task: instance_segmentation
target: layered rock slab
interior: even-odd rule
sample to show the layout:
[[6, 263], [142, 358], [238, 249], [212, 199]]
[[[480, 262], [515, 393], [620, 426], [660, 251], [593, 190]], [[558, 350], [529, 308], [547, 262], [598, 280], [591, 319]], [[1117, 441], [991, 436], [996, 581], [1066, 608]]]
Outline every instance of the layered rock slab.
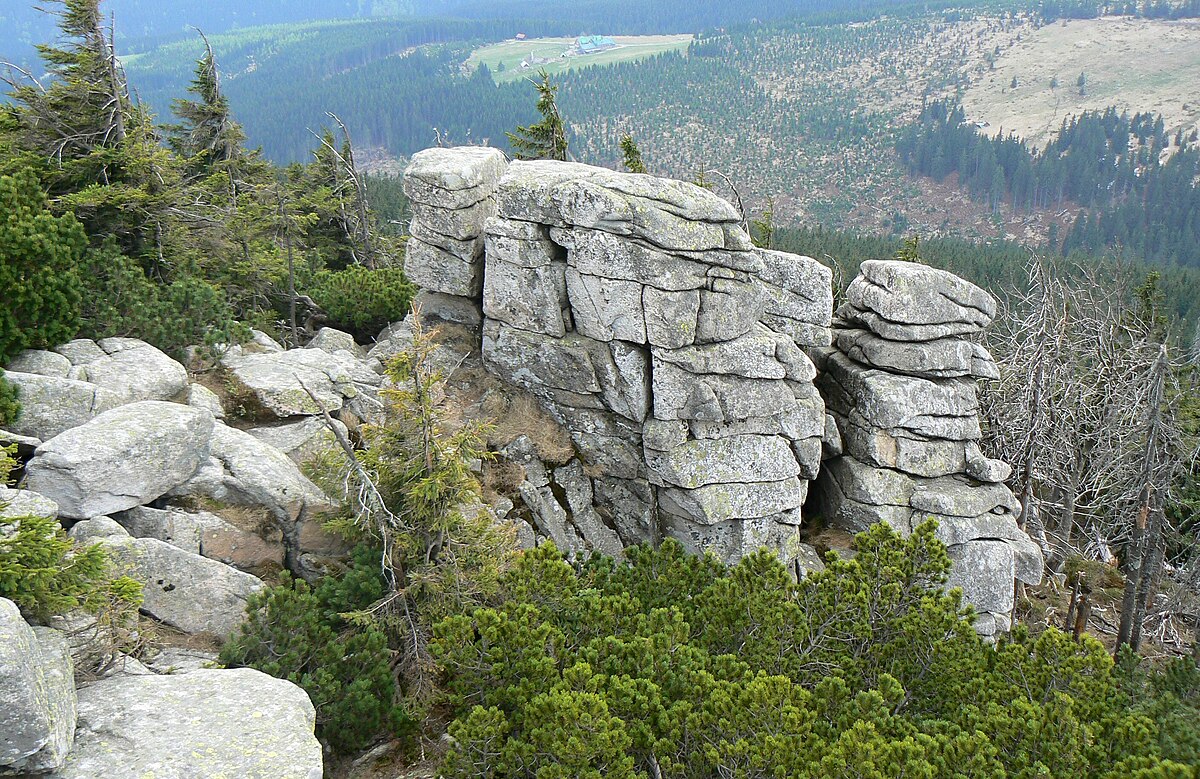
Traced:
[[975, 628], [986, 636], [1008, 629], [1013, 605], [1014, 579], [1035, 585], [1042, 579], [1042, 552], [1015, 523], [1021, 506], [1003, 482], [1012, 471], [1004, 464], [984, 457], [977, 444], [981, 436], [975, 379], [999, 376], [987, 349], [965, 338], [988, 326], [997, 308], [989, 294], [953, 274], [917, 264], [897, 261], [867, 261], [847, 289], [846, 300], [833, 323], [834, 348], [817, 351], [823, 372], [818, 381], [837, 429], [837, 456], [828, 462], [817, 487], [823, 509], [833, 526], [854, 533], [883, 521], [905, 535], [926, 519], [935, 519], [953, 562], [949, 585], [959, 586], [980, 615]]
[[12, 601], [0, 597], [0, 702], [0, 775], [33, 775], [53, 770], [61, 766], [72, 746], [76, 721], [76, 696], [73, 677], [73, 665], [65, 636], [50, 628], [30, 628]]
[[[756, 249], [740, 225], [741, 214], [713, 193], [690, 184], [554, 161], [513, 162], [494, 178], [490, 158], [480, 151], [433, 150], [415, 155], [405, 186], [426, 199], [415, 212], [413, 235], [441, 252], [421, 250], [414, 261], [419, 283], [438, 294], [459, 295], [482, 310], [481, 347], [484, 364], [499, 377], [534, 395], [569, 434], [576, 453], [553, 468], [517, 446], [510, 453], [527, 474], [519, 490], [538, 530], [569, 551], [619, 551], [619, 545], [676, 537], [692, 546], [707, 544], [731, 562], [764, 542], [784, 555], [796, 532], [808, 481], [818, 471], [826, 410], [812, 383], [816, 370], [800, 347], [829, 344], [832, 299], [829, 270], [808, 258]], [[496, 211], [481, 224], [482, 262], [474, 258], [478, 245], [441, 240], [469, 241], [490, 199]], [[459, 187], [472, 190], [470, 198], [449, 194]]]

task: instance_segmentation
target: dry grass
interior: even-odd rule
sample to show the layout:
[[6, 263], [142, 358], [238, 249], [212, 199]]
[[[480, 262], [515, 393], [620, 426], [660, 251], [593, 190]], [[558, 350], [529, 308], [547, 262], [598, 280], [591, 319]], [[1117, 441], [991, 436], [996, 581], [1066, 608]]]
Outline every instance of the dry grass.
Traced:
[[[973, 83], [962, 99], [969, 120], [988, 121], [986, 132], [1012, 132], [1040, 147], [1050, 140], [1066, 116], [1113, 106], [1132, 112], [1149, 111], [1163, 115], [1166, 128], [1172, 134], [1182, 127], [1186, 132], [1200, 126], [1200, 29], [1200, 20], [1166, 21], [1108, 17], [1055, 23], [1029, 33], [998, 56], [995, 67]], [[1087, 75], [1086, 95], [1080, 95], [1076, 82], [1081, 72]], [[1018, 79], [1018, 89], [1010, 88], [1013, 77]], [[1058, 86], [1051, 89], [1051, 78], [1057, 78]]]

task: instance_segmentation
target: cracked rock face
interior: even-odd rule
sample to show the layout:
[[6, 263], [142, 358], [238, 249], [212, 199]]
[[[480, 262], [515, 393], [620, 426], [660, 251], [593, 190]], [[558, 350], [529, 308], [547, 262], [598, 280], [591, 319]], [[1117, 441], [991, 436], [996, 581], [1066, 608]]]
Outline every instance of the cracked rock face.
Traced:
[[985, 635], [1005, 630], [1011, 621], [1014, 579], [1035, 585], [1042, 577], [1042, 552], [1016, 524], [1021, 506], [1003, 482], [1012, 473], [1006, 464], [984, 457], [976, 441], [981, 437], [975, 381], [999, 376], [991, 357], [982, 346], [964, 338], [987, 327], [995, 313], [996, 305], [988, 293], [949, 273], [913, 263], [869, 260], [847, 290], [846, 301], [834, 323], [834, 347], [819, 354], [823, 372], [818, 381], [836, 425], [839, 455], [826, 463], [817, 487], [825, 514], [834, 526], [854, 533], [883, 521], [905, 534], [930, 517], [939, 521], [938, 537], [946, 544], [954, 564], [950, 581], [981, 614], [975, 628]]
[[977, 628], [985, 634], [1008, 627], [1014, 579], [1038, 581], [1041, 554], [1014, 522], [1020, 508], [1004, 484], [1008, 466], [983, 456], [975, 380], [996, 378], [996, 366], [985, 348], [967, 338], [990, 323], [997, 309], [991, 295], [950, 273], [909, 262], [868, 261], [848, 288], [845, 305], [833, 317], [832, 271], [810, 258], [753, 247], [734, 208], [706, 190], [680, 182], [555, 161], [504, 163], [496, 151], [473, 149], [432, 149], [415, 155], [404, 180], [416, 205], [407, 270], [443, 308], [483, 314], [478, 329], [484, 363], [496, 376], [532, 394], [569, 435], [575, 451], [563, 462], [544, 463], [524, 436], [506, 448], [505, 457], [525, 470], [519, 491], [535, 530], [569, 552], [619, 552], [622, 545], [673, 537], [695, 552], [710, 550], [729, 563], [764, 545], [811, 568], [797, 535], [811, 480], [817, 479], [816, 496], [833, 525], [854, 532], [885, 521], [904, 534], [928, 517], [938, 518], [956, 564], [955, 577], [981, 615]]
[[28, 488], [57, 502], [61, 516], [73, 519], [86, 519], [129, 509], [152, 501], [188, 479], [208, 457], [214, 425], [213, 416], [206, 411], [179, 404], [156, 401], [141, 401], [112, 409], [43, 443], [26, 467]]
[[[481, 241], [482, 250], [409, 253], [410, 276], [435, 294], [467, 296], [482, 309], [481, 348], [486, 367], [503, 379], [533, 394], [569, 434], [576, 453], [567, 462], [547, 467], [526, 447], [510, 447], [510, 459], [526, 468], [520, 491], [536, 529], [565, 550], [617, 554], [624, 545], [672, 536], [696, 550], [710, 549], [731, 562], [765, 544], [790, 560], [798, 554], [794, 541], [808, 482], [819, 469], [826, 410], [812, 383], [817, 370], [801, 347], [830, 343], [831, 271], [810, 258], [756, 249], [740, 226], [741, 217], [729, 203], [692, 184], [554, 161], [514, 162], [494, 176], [494, 157], [478, 150], [437, 149], [415, 155], [405, 185], [422, 207], [414, 209], [414, 237]], [[472, 195], [432, 197], [431, 183], [450, 193], [461, 179]]]

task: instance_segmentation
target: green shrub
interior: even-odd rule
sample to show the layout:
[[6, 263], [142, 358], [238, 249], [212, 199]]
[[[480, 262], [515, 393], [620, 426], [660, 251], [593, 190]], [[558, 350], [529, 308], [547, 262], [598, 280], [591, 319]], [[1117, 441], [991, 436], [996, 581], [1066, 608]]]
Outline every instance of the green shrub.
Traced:
[[221, 663], [230, 666], [247, 666], [292, 682], [306, 690], [316, 707], [318, 734], [333, 750], [345, 753], [361, 749], [382, 733], [395, 733], [406, 725], [403, 711], [395, 703], [396, 689], [389, 665], [390, 655], [385, 634], [370, 627], [345, 626], [339, 633], [318, 596], [304, 581], [288, 581], [279, 586], [268, 588], [250, 597], [247, 609], [248, 619], [222, 648]]
[[75, 217], [69, 214], [57, 218], [49, 212], [45, 195], [35, 175], [27, 170], [0, 177], [0, 288], [3, 292], [3, 303], [0, 307], [0, 365], [23, 348], [50, 346], [72, 338], [77, 331], [82, 291], [77, 266], [86, 245], [86, 235]]
[[340, 271], [321, 271], [317, 273], [308, 291], [313, 300], [325, 310], [329, 317], [327, 325], [352, 333], [359, 340], [369, 340], [390, 323], [403, 319], [409, 312], [411, 300], [417, 289], [406, 278], [400, 268], [389, 267], [371, 270], [359, 265], [352, 265]]
[[15, 421], [20, 412], [19, 398], [17, 388], [0, 375], [0, 428]]
[[148, 277], [136, 261], [124, 255], [111, 242], [102, 248], [88, 251], [84, 259], [86, 299], [82, 311], [82, 334], [90, 338], [121, 336], [139, 338], [174, 356], [181, 356], [186, 346], [240, 342], [249, 338], [248, 328], [236, 322], [224, 294], [197, 276], [183, 275], [168, 284], [157, 283]]
[[1177, 701], [1194, 700], [1197, 675], [1180, 664], [1153, 687], [1170, 717], [1130, 706], [1120, 693], [1113, 662], [1100, 642], [1086, 636], [1078, 641], [1052, 627], [1036, 637], [1021, 629], [992, 649], [975, 634], [958, 590], [943, 591], [950, 562], [929, 521], [903, 539], [882, 522], [856, 538], [857, 555], [796, 582], [776, 556], [763, 550], [726, 569], [710, 559], [687, 558], [676, 542], [628, 551], [624, 563], [601, 558], [573, 566], [550, 543], [524, 554], [504, 578], [505, 601], [439, 622], [431, 650], [445, 672], [452, 738], [440, 776], [547, 779], [551, 777], [916, 777], [936, 778], [1195, 779], [1195, 716]]
[[109, 580], [107, 573], [108, 559], [100, 545], [79, 548], [54, 519], [35, 516], [0, 518], [0, 596], [12, 600], [27, 615], [39, 619], [62, 613], [81, 606], [93, 610], [99, 608], [102, 592]]

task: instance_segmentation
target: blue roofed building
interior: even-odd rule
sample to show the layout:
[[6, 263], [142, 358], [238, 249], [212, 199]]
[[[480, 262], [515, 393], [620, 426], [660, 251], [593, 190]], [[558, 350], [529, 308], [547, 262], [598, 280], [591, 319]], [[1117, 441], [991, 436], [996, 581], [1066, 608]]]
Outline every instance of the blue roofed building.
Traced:
[[617, 44], [611, 37], [598, 35], [582, 36], [577, 38], [575, 43], [576, 49], [579, 54], [590, 54], [616, 48]]

